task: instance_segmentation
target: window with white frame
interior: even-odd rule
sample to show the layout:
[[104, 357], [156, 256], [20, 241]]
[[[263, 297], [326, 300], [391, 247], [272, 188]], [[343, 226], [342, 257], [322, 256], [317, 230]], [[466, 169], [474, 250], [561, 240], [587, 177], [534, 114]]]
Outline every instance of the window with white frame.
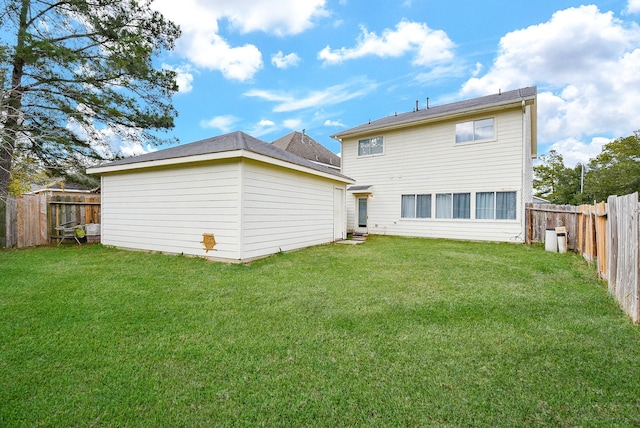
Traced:
[[383, 154], [384, 150], [383, 141], [383, 137], [381, 136], [379, 137], [371, 138], [360, 140], [358, 142], [358, 156], [370, 156], [372, 155]]
[[476, 219], [483, 219], [512, 220], [516, 219], [517, 200], [516, 196], [516, 192], [478, 192], [476, 195]]
[[441, 218], [445, 219], [449, 218], [458, 219], [470, 219], [470, 207], [471, 193], [447, 193], [445, 194], [436, 194], [436, 218]]
[[402, 195], [401, 204], [401, 218], [431, 218], [431, 205], [432, 199], [430, 194], [410, 194], [408, 195]]
[[485, 119], [459, 123], [455, 125], [455, 143], [471, 142], [491, 140], [495, 138], [494, 118], [489, 118]]

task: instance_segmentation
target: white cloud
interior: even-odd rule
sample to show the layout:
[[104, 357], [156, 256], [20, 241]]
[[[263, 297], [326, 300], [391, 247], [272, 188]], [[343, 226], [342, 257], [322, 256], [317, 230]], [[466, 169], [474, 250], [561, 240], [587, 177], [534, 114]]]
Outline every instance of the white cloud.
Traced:
[[325, 6], [326, 0], [272, 0], [268, 2], [257, 0], [238, 0], [231, 2], [224, 0], [210, 0], [206, 1], [192, 0], [156, 0], [152, 5], [167, 18], [180, 25], [183, 33], [176, 45], [176, 53], [199, 67], [220, 71], [226, 78], [242, 81], [250, 80], [262, 67], [262, 54], [256, 46], [249, 44], [241, 46], [231, 46], [220, 33], [218, 24], [220, 20], [227, 20], [232, 27], [244, 33], [256, 31], [279, 35], [298, 34], [313, 26], [315, 20], [328, 15]]
[[264, 119], [259, 121], [258, 125], [262, 127], [270, 127], [275, 126], [275, 123], [273, 121], [269, 120], [266, 120]]
[[453, 52], [454, 44], [444, 31], [430, 29], [425, 23], [410, 22], [404, 20], [397, 24], [395, 30], [388, 29], [384, 30], [381, 36], [369, 31], [362, 25], [361, 29], [362, 33], [359, 37], [356, 47], [332, 49], [328, 45], [318, 53], [318, 58], [323, 60], [325, 64], [336, 64], [348, 60], [360, 58], [367, 56], [376, 56], [384, 58], [402, 56], [408, 52], [414, 52], [413, 64], [419, 66], [431, 65], [444, 61], [451, 60], [454, 56]]
[[452, 77], [458, 77], [464, 75], [464, 68], [460, 67], [455, 64], [449, 64], [451, 65], [436, 66], [427, 72], [422, 72], [416, 75], [415, 80], [420, 83], [430, 83], [432, 84], [436, 81], [444, 79], [449, 79]]
[[338, 120], [339, 121], [328, 120], [328, 119], [324, 122], [324, 126], [331, 127], [346, 127], [346, 125], [340, 121]]
[[245, 96], [259, 98], [277, 103], [273, 110], [275, 112], [287, 112], [311, 108], [320, 108], [324, 106], [338, 104], [348, 100], [366, 95], [375, 89], [378, 85], [366, 80], [362, 81], [332, 86], [320, 91], [314, 91], [301, 98], [296, 98], [294, 95], [278, 91], [256, 90], [252, 90], [244, 93]]
[[265, 119], [261, 119], [257, 124], [253, 126], [248, 129], [249, 134], [259, 138], [259, 137], [277, 130], [276, 123], [271, 120]]
[[176, 80], [179, 88], [178, 93], [186, 93], [190, 92], [193, 88], [192, 84], [194, 79], [193, 72], [193, 68], [189, 64], [178, 66], [172, 66], [167, 64], [163, 64], [162, 68], [174, 71], [177, 73]]
[[640, 13], [640, 0], [629, 0], [625, 12], [629, 14]]
[[231, 115], [223, 115], [214, 117], [208, 120], [202, 120], [199, 125], [203, 128], [212, 128], [217, 129], [224, 133], [232, 131], [235, 123], [237, 123], [238, 120], [239, 119]]
[[611, 12], [600, 12], [596, 6], [583, 6], [556, 12], [548, 22], [509, 33], [501, 39], [499, 52], [487, 74], [469, 79], [462, 87], [462, 95], [497, 93], [499, 89], [506, 90], [524, 86], [537, 85], [547, 89], [538, 94], [539, 108], [539, 141], [543, 143], [566, 140], [572, 137], [603, 135], [620, 137], [630, 135], [637, 126], [637, 113], [640, 109], [640, 97], [630, 94], [631, 88], [640, 88], [640, 74], [637, 69], [640, 62], [640, 29], [636, 23], [625, 23], [615, 18]]
[[550, 146], [548, 147], [548, 151], [553, 150], [562, 154], [565, 166], [572, 168], [579, 163], [586, 164], [601, 153], [602, 147], [611, 141], [611, 139], [600, 137], [596, 137], [587, 142], [580, 141], [574, 138], [569, 138], [555, 142]]
[[279, 52], [271, 56], [271, 61], [273, 65], [280, 69], [285, 69], [294, 66], [298, 65], [300, 63], [301, 59], [296, 53], [292, 53], [285, 55], [280, 50]]
[[283, 121], [284, 128], [285, 127], [294, 130], [300, 129], [303, 122], [299, 119], [287, 119]]
[[184, 56], [196, 66], [211, 70], [219, 70], [225, 78], [243, 81], [251, 79], [263, 66], [262, 55], [256, 46], [249, 44], [237, 47], [232, 47], [217, 34], [202, 32], [187, 34], [178, 41], [177, 46]]

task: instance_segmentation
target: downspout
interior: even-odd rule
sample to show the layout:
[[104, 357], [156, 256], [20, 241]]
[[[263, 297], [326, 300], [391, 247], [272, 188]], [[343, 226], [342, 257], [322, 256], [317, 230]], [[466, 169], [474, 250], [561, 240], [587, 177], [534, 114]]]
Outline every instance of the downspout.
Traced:
[[238, 195], [238, 224], [237, 228], [238, 232], [238, 238], [237, 242], [238, 246], [238, 260], [242, 261], [244, 257], [244, 223], [243, 219], [244, 207], [244, 169], [245, 161], [243, 156], [241, 156], [238, 163], [239, 184]]
[[525, 199], [526, 201], [525, 189], [527, 186], [527, 180], [532, 179], [528, 174], [529, 164], [531, 161], [531, 141], [527, 131], [530, 120], [527, 120], [528, 116], [530, 113], [530, 109], [526, 104], [524, 100], [522, 100], [522, 138], [523, 144], [522, 151], [522, 168], [521, 191], [520, 199], [521, 209], [520, 230], [521, 230], [523, 242], [526, 242], [526, 236], [527, 232], [526, 227], [526, 210]]

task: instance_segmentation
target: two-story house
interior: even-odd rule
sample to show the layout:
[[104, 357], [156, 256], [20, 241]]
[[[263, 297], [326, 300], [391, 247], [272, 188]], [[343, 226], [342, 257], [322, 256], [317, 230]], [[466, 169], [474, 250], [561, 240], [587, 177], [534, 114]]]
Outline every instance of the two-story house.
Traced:
[[528, 87], [473, 99], [386, 117], [338, 133], [331, 137], [341, 141], [342, 173], [357, 181], [347, 189], [347, 228], [348, 232], [474, 240], [520, 242], [525, 240], [525, 204], [532, 201], [532, 160], [536, 157], [537, 87]]

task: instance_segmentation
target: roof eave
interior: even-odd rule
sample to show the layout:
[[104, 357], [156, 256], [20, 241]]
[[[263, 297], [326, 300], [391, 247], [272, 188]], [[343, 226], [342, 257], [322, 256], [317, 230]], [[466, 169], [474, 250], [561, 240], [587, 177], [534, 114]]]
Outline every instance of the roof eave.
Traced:
[[347, 184], [351, 184], [356, 181], [346, 176], [333, 174], [275, 158], [248, 150], [239, 149], [239, 150], [171, 158], [159, 160], [131, 163], [127, 164], [88, 168], [86, 173], [98, 175], [127, 172], [146, 169], [168, 167], [172, 166], [240, 158], [250, 159], [261, 162], [326, 178]]
[[368, 135], [374, 132], [394, 130], [418, 125], [469, 116], [479, 113], [485, 113], [514, 108], [521, 107], [523, 101], [528, 105], [535, 103], [536, 95], [519, 98], [506, 102], [502, 102], [473, 107], [452, 112], [445, 112], [426, 117], [416, 118], [412, 118], [389, 124], [377, 126], [373, 126], [351, 132], [349, 130], [329, 136], [332, 138], [340, 141], [344, 138], [353, 137], [361, 135]]

